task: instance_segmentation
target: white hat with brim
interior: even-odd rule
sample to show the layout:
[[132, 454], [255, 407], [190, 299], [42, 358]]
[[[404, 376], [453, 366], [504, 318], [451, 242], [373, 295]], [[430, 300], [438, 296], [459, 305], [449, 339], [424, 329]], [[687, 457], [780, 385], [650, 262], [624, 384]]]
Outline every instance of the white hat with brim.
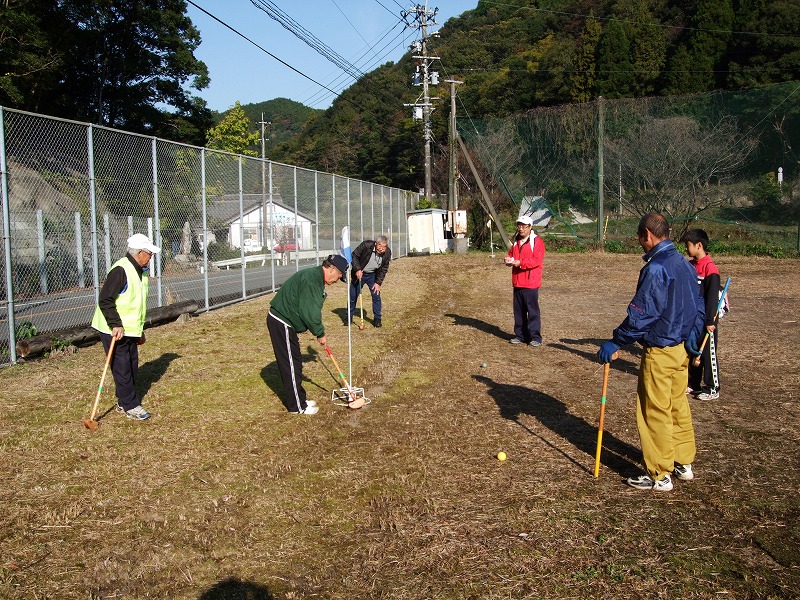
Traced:
[[147, 236], [139, 233], [128, 238], [127, 242], [128, 248], [138, 250], [145, 250], [153, 254], [159, 253], [162, 250], [157, 246], [153, 244], [151, 239]]
[[531, 217], [527, 215], [519, 216], [516, 222], [517, 224], [521, 223], [527, 225], [531, 225], [532, 227], [533, 222]]

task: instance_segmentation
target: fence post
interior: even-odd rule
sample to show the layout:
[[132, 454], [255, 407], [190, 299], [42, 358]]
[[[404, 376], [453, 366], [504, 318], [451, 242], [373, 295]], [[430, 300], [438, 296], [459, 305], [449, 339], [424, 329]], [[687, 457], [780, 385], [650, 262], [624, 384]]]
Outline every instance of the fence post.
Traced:
[[332, 235], [334, 247], [334, 252], [335, 254], [336, 236], [336, 187], [335, 183], [336, 179], [336, 175], [332, 173]]
[[603, 222], [604, 218], [603, 214], [604, 204], [604, 109], [604, 100], [602, 96], [598, 96], [598, 179], [597, 183], [598, 187], [598, 195], [597, 200], [598, 204], [597, 211], [597, 240], [600, 245], [601, 251], [604, 247], [604, 229]]
[[[243, 158], [240, 154], [238, 157], [238, 177], [239, 199], [239, 240], [241, 264], [242, 299], [247, 298], [246, 279], [246, 266], [244, 244], [244, 222], [243, 199], [243, 183], [242, 166]], [[264, 202], [265, 194], [262, 193], [262, 206], [259, 211], [259, 219], [263, 225], [264, 212]], [[263, 244], [266, 244], [266, 237], [264, 234], [264, 226], [260, 227], [259, 235], [264, 240], [261, 250], [263, 254]], [[264, 166], [262, 160], [262, 186], [264, 181]]]
[[110, 235], [111, 237], [110, 226], [110, 218], [107, 213], [103, 215], [104, 233], [104, 245], [105, 249], [106, 269], [107, 274], [111, 269], [112, 263], [111, 246]]
[[90, 231], [91, 239], [93, 280], [93, 284], [95, 299], [95, 304], [99, 304], [99, 294], [100, 290], [99, 277], [99, 243], [96, 197], [93, 146], [93, 128], [91, 124], [87, 127], [87, 147], [89, 186], [89, 194], [91, 227]]
[[207, 224], [206, 187], [206, 148], [201, 148], [201, 192], [202, 214], [203, 242], [203, 266], [204, 292], [205, 310], [210, 311], [209, 294], [208, 263], [208, 235]]
[[[350, 235], [351, 228], [350, 207], [351, 202], [350, 185], [350, 178], [348, 177], [346, 181], [347, 207], [347, 219], [348, 235]], [[350, 380], [352, 381], [352, 375]]]
[[293, 227], [295, 243], [295, 265], [296, 271], [299, 271], [300, 238], [298, 234], [298, 198], [297, 175], [297, 167], [293, 166], [293, 183], [294, 205], [294, 225]]
[[10, 219], [10, 203], [8, 193], [8, 176], [6, 154], [5, 119], [5, 111], [0, 105], [0, 188], [2, 196], [3, 230], [5, 264], [6, 286], [7, 315], [10, 362], [14, 365], [17, 361], [16, 348], [15, 314], [13, 288], [11, 252]]
[[76, 246], [76, 257], [78, 280], [79, 287], [85, 287], [84, 259], [83, 252], [82, 239], [81, 216], [80, 212], [74, 212], [74, 223]]
[[398, 249], [398, 256], [400, 256], [401, 240], [402, 230], [401, 232], [402, 224], [401, 201], [402, 193], [400, 189], [398, 189], [397, 209], [398, 215], [397, 225], [398, 227], [397, 231], [398, 237], [397, 244], [396, 248]]
[[319, 203], [318, 180], [318, 171], [314, 170], [314, 185], [315, 207], [315, 216], [316, 232], [315, 237], [316, 259], [316, 265], [320, 266], [319, 231], [320, 226], [319, 221]]
[[359, 180], [359, 191], [360, 213], [361, 241], [364, 241], [364, 225], [363, 204], [364, 200], [363, 195], [363, 181]]
[[157, 295], [158, 307], [163, 306], [162, 287], [162, 263], [164, 259], [164, 250], [160, 227], [159, 189], [158, 184], [157, 147], [157, 140], [154, 136], [151, 145], [153, 188], [155, 231], [154, 244], [163, 250], [154, 257], [157, 285]]
[[40, 289], [43, 295], [48, 295], [48, 287], [46, 265], [46, 258], [45, 241], [43, 221], [43, 213], [41, 209], [37, 209], [36, 214], [39, 267]]
[[269, 220], [268, 227], [270, 242], [271, 286], [271, 290], [275, 291], [275, 256], [274, 252], [275, 243], [274, 214], [273, 191], [273, 164], [270, 160], [268, 164], [269, 169], [268, 173], [269, 179], [269, 188], [268, 192], [269, 200]]

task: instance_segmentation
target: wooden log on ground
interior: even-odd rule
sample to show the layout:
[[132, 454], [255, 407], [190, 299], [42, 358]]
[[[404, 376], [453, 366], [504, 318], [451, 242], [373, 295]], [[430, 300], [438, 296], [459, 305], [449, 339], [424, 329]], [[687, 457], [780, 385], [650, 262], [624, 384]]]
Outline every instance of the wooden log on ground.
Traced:
[[[17, 341], [16, 348], [18, 356], [26, 358], [50, 351], [55, 343], [84, 344], [100, 340], [100, 333], [89, 325], [82, 325], [72, 328], [53, 331], [48, 333]], [[184, 314], [195, 312], [200, 308], [196, 300], [187, 300], [151, 309], [146, 312], [145, 328], [152, 327], [163, 323], [172, 321]]]

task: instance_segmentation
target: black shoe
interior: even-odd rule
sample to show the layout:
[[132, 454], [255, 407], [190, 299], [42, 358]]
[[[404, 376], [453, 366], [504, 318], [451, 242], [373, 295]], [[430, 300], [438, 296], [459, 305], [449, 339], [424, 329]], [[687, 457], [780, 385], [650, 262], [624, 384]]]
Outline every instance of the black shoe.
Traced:
[[374, 318], [374, 327], [378, 328], [382, 327], [382, 322], [380, 318], [376, 318], [375, 320]]

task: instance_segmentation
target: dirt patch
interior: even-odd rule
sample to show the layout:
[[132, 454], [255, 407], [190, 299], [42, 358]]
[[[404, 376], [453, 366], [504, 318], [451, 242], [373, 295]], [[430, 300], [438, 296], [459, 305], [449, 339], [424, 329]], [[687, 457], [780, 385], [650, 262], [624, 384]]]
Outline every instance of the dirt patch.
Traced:
[[[512, 320], [510, 275], [498, 258], [481, 255], [406, 258], [394, 262], [386, 281], [384, 328], [349, 329], [341, 325], [344, 285], [332, 289], [325, 313], [330, 345], [349, 378], [351, 351], [353, 384], [364, 387], [373, 404], [358, 412], [331, 405], [330, 390], [339, 387], [332, 364], [309, 336], [302, 337], [308, 393], [323, 405], [316, 417], [286, 415], [277, 397], [280, 385], [264, 322], [268, 296], [150, 331], [143, 347], [140, 386], [153, 419], [141, 424], [107, 413], [97, 434], [83, 429], [104, 361], [100, 345], [55, 360], [37, 361], [0, 371], [0, 447], [1, 451], [0, 597], [61, 597], [212, 598], [223, 592], [278, 598], [711, 597], [773, 598], [793, 596], [800, 585], [795, 472], [800, 450], [798, 427], [799, 261], [729, 258], [718, 261], [723, 277], [731, 276], [732, 313], [722, 322], [720, 337], [722, 395], [718, 401], [692, 403], [698, 446], [695, 480], [661, 496], [624, 487], [621, 478], [641, 469], [634, 413], [637, 349], [629, 346], [613, 365], [609, 383], [601, 474], [592, 478], [603, 371], [593, 355], [623, 317], [642, 262], [635, 255], [549, 254], [541, 297], [544, 343], [539, 349], [508, 345]], [[111, 390], [104, 394], [104, 410], [114, 406]], [[494, 458], [499, 449], [509, 454], [503, 463]]]

